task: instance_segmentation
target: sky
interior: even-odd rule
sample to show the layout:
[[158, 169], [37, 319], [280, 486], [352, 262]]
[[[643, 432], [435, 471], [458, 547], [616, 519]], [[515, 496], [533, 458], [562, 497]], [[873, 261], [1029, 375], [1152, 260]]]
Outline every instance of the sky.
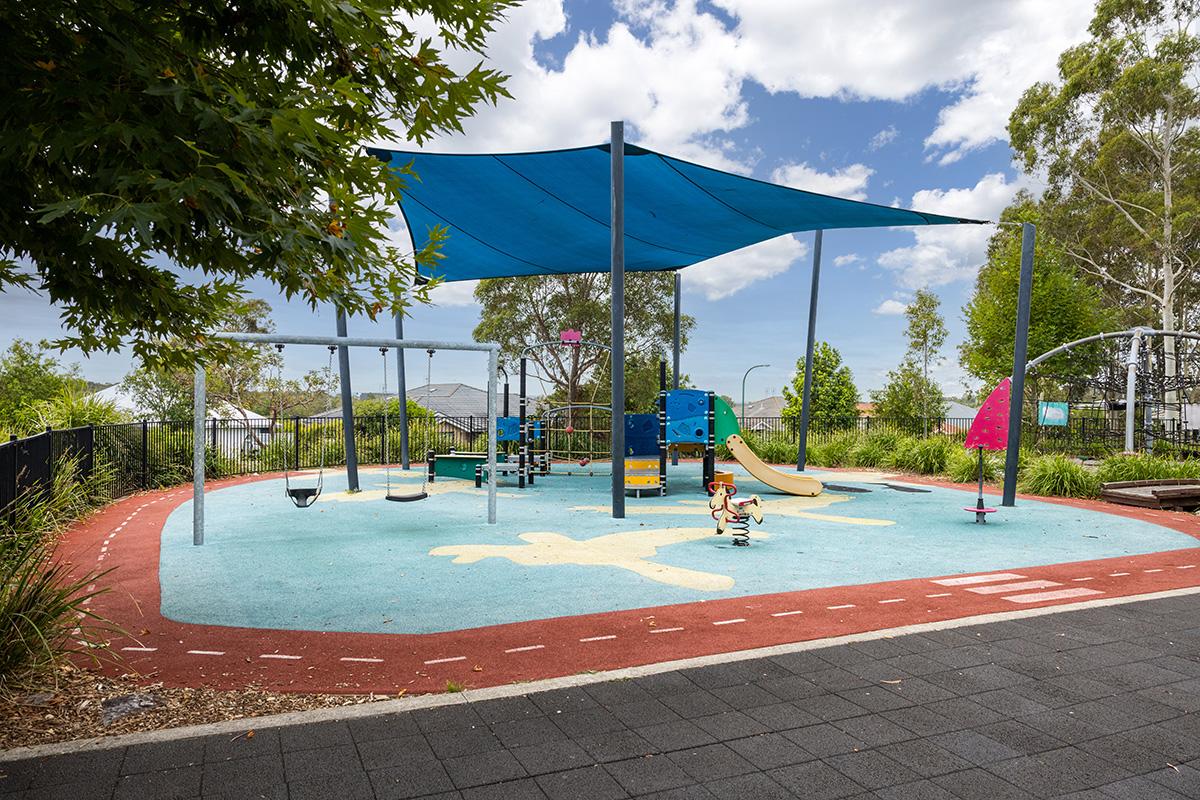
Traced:
[[[488, 41], [487, 61], [510, 76], [511, 99], [480, 109], [461, 134], [440, 137], [424, 147], [432, 152], [506, 152], [577, 146], [605, 141], [611, 120], [626, 120], [626, 140], [696, 162], [816, 192], [978, 219], [996, 219], [1018, 190], [1040, 188], [1015, 168], [1004, 128], [1021, 93], [1037, 81], [1055, 80], [1057, 55], [1085, 38], [1093, 7], [1090, 0], [927, 0], [921, 3], [881, 3], [875, 0], [530, 0], [512, 11]], [[817, 335], [839, 349], [863, 396], [882, 385], [905, 353], [903, 308], [918, 288], [929, 288], [940, 297], [950, 336], [934, 375], [950, 395], [962, 392], [964, 379], [956, 354], [965, 332], [961, 309], [970, 296], [992, 226], [951, 226], [930, 228], [826, 232], [824, 239]], [[681, 366], [696, 386], [739, 398], [744, 369], [765, 362], [745, 382], [748, 400], [780, 393], [803, 353], [811, 270], [812, 233], [783, 237], [683, 269], [683, 308], [698, 321]], [[469, 283], [452, 283], [435, 290], [436, 306], [414, 308], [404, 327], [409, 338], [468, 340], [479, 317]], [[58, 312], [40, 295], [14, 290], [0, 294], [0, 348], [15, 338], [52, 339], [60, 334]], [[248, 290], [271, 303], [278, 331], [334, 334], [333, 309], [287, 303], [267, 282], [254, 282]], [[432, 380], [484, 386], [486, 362], [482, 355], [442, 351], [433, 357]], [[128, 353], [68, 354], [88, 379], [115, 383], [133, 367]], [[365, 350], [352, 354], [354, 391], [378, 391], [383, 383], [379, 355]], [[287, 376], [326, 365], [324, 349], [292, 347], [286, 353]], [[392, 322], [353, 318], [350, 335], [392, 335]], [[424, 383], [428, 359], [409, 354], [409, 387]], [[473, 60], [451, 53], [451, 63], [468, 67]], [[407, 235], [397, 219], [395, 236], [407, 245]], [[383, 146], [412, 147], [399, 136]]]

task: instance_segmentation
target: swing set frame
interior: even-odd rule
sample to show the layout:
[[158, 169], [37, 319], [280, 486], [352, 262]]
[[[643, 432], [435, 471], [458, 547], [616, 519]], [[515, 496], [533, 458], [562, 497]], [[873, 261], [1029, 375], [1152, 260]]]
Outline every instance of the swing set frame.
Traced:
[[[214, 338], [250, 344], [271, 345], [309, 345], [340, 348], [359, 347], [422, 350], [434, 349], [484, 352], [488, 354], [488, 405], [489, 430], [495, 432], [497, 425], [497, 388], [500, 345], [496, 343], [463, 342], [388, 338], [317, 336], [218, 332], [210, 335]], [[207, 409], [205, 365], [198, 363], [194, 375], [193, 443], [193, 545], [199, 546], [204, 544], [205, 523], [204, 510], [206, 437], [205, 428]], [[495, 466], [497, 457], [495, 436], [489, 436], [487, 446], [488, 480], [487, 523], [496, 524], [497, 491]]]

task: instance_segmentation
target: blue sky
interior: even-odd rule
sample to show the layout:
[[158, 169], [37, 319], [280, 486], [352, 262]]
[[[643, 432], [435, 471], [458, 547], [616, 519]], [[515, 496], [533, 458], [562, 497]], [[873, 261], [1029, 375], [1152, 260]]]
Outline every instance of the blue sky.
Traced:
[[[1019, 188], [1038, 188], [1014, 170], [1003, 130], [1009, 113], [1024, 87], [1053, 78], [1056, 55], [1085, 37], [1092, 5], [1084, 0], [1047, 4], [1038, 0], [1012, 0], [1002, 4], [940, 0], [919, 4], [808, 0], [800, 15], [793, 0], [617, 0], [531, 0], [512, 13], [489, 42], [489, 60], [509, 74], [514, 100], [484, 110], [458, 135], [430, 143], [428, 150], [479, 151], [532, 150], [603, 141], [611, 119], [626, 119], [629, 140], [695, 161], [815, 191], [971, 217], [994, 219]], [[932, 288], [941, 298], [951, 337], [936, 375], [952, 394], [962, 389], [956, 349], [964, 333], [961, 315], [990, 230], [961, 228], [952, 230], [833, 231], [825, 235], [818, 336], [840, 349], [862, 393], [879, 386], [904, 351], [902, 306], [917, 288]], [[699, 323], [682, 363], [698, 386], [737, 396], [744, 367], [765, 362], [772, 366], [752, 373], [746, 387], [751, 399], [776, 393], [790, 378], [803, 347], [811, 260], [810, 234], [771, 242], [684, 270], [684, 307]], [[437, 291], [438, 307], [414, 309], [405, 331], [414, 338], [468, 339], [478, 317], [467, 286], [451, 285]], [[19, 291], [0, 294], [0, 347], [14, 338], [54, 338], [60, 331], [56, 312], [43, 298]], [[332, 310], [287, 304], [263, 281], [247, 288], [271, 302], [280, 331], [334, 331]], [[433, 380], [484, 385], [483, 359], [477, 355], [443, 353], [435, 357]], [[132, 367], [127, 354], [68, 355], [94, 380], [117, 381]], [[381, 378], [378, 356], [354, 356], [355, 390], [378, 390]], [[286, 370], [293, 375], [324, 364], [324, 351], [290, 349]], [[352, 319], [351, 334], [389, 333], [392, 323]], [[424, 358], [413, 364], [409, 386], [424, 382]]]

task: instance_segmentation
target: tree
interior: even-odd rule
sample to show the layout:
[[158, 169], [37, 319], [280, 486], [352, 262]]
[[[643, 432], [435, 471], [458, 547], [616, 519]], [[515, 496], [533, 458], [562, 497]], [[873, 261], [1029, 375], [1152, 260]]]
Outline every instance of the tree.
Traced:
[[434, 230], [414, 254], [389, 246], [387, 224], [400, 200], [400, 180], [361, 145], [400, 137], [420, 144], [439, 131], [457, 131], [478, 106], [506, 95], [503, 75], [480, 64], [460, 73], [445, 64], [438, 48], [482, 54], [486, 37], [514, 0], [388, 2], [381, 0], [162, 3], [148, 0], [40, 0], [0, 5], [0, 42], [7, 65], [0, 75], [0, 239], [0, 290], [19, 284], [34, 288], [59, 305], [69, 330], [57, 344], [90, 351], [116, 349], [128, 340], [139, 359], [178, 365], [220, 360], [232, 347], [205, 337], [251, 278], [267, 278], [287, 297], [314, 305], [327, 300], [350, 313], [381, 314], [427, 298], [428, 286], [413, 287], [416, 265], [433, 261], [445, 231]]
[[[917, 385], [920, 416], [927, 420], [935, 398], [929, 392], [930, 385], [929, 370], [931, 364], [938, 364], [943, 360], [940, 354], [948, 333], [940, 312], [940, 299], [933, 293], [925, 289], [919, 289], [904, 311], [907, 321], [908, 357], [920, 362], [922, 381]], [[944, 406], [944, 398], [939, 387], [936, 396], [939, 409]]]
[[[495, 341], [502, 345], [501, 358], [506, 370], [515, 377], [521, 352], [529, 345], [542, 342], [558, 342], [562, 329], [580, 330], [583, 340], [604, 344], [611, 342], [610, 278], [604, 273], [481, 280], [474, 294], [481, 307], [481, 320], [472, 333], [477, 341]], [[641, 408], [645, 405], [645, 387], [652, 386], [655, 396], [658, 390], [658, 358], [670, 351], [673, 334], [673, 276], [665, 273], [643, 272], [626, 274], [625, 336], [627, 380], [626, 407]], [[537, 372], [549, 386], [551, 399], [567, 403], [585, 402], [594, 396], [599, 404], [607, 405], [609, 354], [604, 348], [553, 346], [532, 350], [528, 356]], [[690, 315], [681, 316], [681, 348], [685, 347], [695, 321]]]
[[927, 432], [929, 417], [941, 417], [946, 409], [945, 397], [939, 384], [927, 377], [920, 363], [911, 352], [902, 361], [897, 370], [889, 371], [884, 387], [880, 390], [873, 390], [870, 394], [874, 407], [875, 416], [895, 420], [924, 419]]
[[[967, 329], [966, 339], [959, 348], [961, 365], [967, 373], [983, 383], [985, 396], [999, 381], [1012, 374], [1017, 298], [1020, 272], [1021, 236], [1019, 227], [1001, 224], [989, 242], [987, 262], [979, 269], [973, 295], [963, 310]], [[1038, 235], [1034, 256], [1035, 268], [1031, 290], [1031, 307], [1028, 356], [1033, 358], [1058, 346], [1107, 329], [1110, 313], [1103, 308], [1098, 288], [1084, 279], [1075, 263], [1066, 253], [1064, 247], [1046, 232]], [[1040, 222], [1042, 216], [1038, 205], [1029, 194], [1023, 194], [1002, 214], [1001, 223]]]
[[[1088, 29], [1092, 38], [1060, 55], [1058, 84], [1038, 83], [1026, 91], [1009, 120], [1010, 141], [1029, 171], [1044, 173], [1048, 183], [1046, 210], [1050, 227], [1075, 263], [1114, 294], [1115, 305], [1131, 310], [1130, 321], [1149, 322], [1174, 331], [1184, 309], [1194, 307], [1200, 228], [1197, 224], [1200, 202], [1200, 96], [1195, 79], [1200, 67], [1200, 38], [1195, 33], [1200, 7], [1192, 0], [1102, 0]], [[1169, 375], [1175, 373], [1174, 339], [1168, 339], [1165, 358]]]
[[15, 339], [0, 359], [0, 428], [23, 433], [30, 426], [29, 416], [35, 404], [53, 399], [67, 390], [81, 391], [84, 387], [76, 366], [65, 367], [53, 356], [48, 353], [50, 346], [45, 340], [35, 345], [25, 340]]
[[[849, 367], [843, 364], [839, 351], [831, 345], [824, 341], [815, 343], [810, 404], [812, 422], [831, 422], [857, 418], [858, 392]], [[782, 387], [785, 403], [781, 416], [786, 420], [799, 420], [802, 415], [802, 404], [805, 363], [805, 358], [801, 357], [797, 362], [791, 385]]]
[[[208, 364], [206, 368], [206, 390], [209, 405], [217, 414], [237, 416], [248, 422], [250, 410], [263, 413], [274, 421], [279, 418], [307, 413], [327, 406], [336, 385], [336, 379], [329, 368], [308, 371], [299, 381], [281, 378], [284, 354], [268, 345], [235, 343], [220, 362]], [[152, 416], [162, 419], [188, 419], [192, 416], [193, 393], [193, 375], [190, 370], [161, 366], [148, 361], [126, 377], [125, 382], [139, 405]], [[219, 322], [221, 330], [249, 333], [271, 333], [276, 328], [270, 317], [271, 308], [266, 301], [255, 299], [233, 303]]]

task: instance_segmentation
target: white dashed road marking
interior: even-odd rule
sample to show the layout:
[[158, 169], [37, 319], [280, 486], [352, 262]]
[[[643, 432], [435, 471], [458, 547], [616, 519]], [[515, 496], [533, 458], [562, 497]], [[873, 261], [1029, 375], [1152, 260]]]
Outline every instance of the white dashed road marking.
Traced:
[[878, 601], [879, 604], [889, 604], [900, 603], [905, 602], [905, 598], [892, 598]]
[[616, 635], [604, 635], [600, 636], [587, 637], [577, 640], [583, 642], [590, 642], [617, 639]]
[[804, 612], [800, 610], [792, 610], [790, 611], [776, 612], [771, 614], [772, 617], [782, 617], [787, 616], [798, 615]]
[[986, 575], [977, 575], [953, 578], [933, 580], [932, 583], [944, 586], [963, 586], [977, 584], [1011, 580], [1025, 578], [1026, 576], [1014, 573], [998, 573]]
[[998, 594], [1007, 593], [1060, 586], [1061, 584], [1057, 582], [1046, 580], [1031, 580], [1021, 582], [968, 588], [967, 591], [979, 594]]
[[300, 660], [302, 657], [298, 655], [276, 654], [260, 654], [259, 658], [264, 659], [291, 660]]
[[343, 657], [338, 660], [344, 662], [367, 663], [383, 663], [384, 660], [380, 658], [360, 657]]
[[431, 665], [454, 662], [467, 660], [465, 656], [457, 656], [455, 657], [451, 657], [428, 660], [422, 662], [426, 665]]
[[742, 623], [747, 621], [743, 618], [736, 618], [730, 619], [717, 621], [713, 621], [711, 625], [719, 626]]
[[928, 594], [924, 596], [927, 598], [934, 598], [947, 597], [953, 594], [950, 592], [944, 592], [942, 593], [938, 593]]
[[140, 647], [129, 646], [120, 648], [124, 651], [133, 652], [155, 652], [159, 648], [151, 647]]
[[1066, 589], [1054, 591], [1008, 596], [1003, 597], [1004, 600], [1016, 603], [1029, 603], [1072, 598], [1102, 594], [1104, 592], [1080, 587], [1082, 588]]
[[187, 653], [192, 655], [213, 656], [221, 656], [225, 655], [225, 651], [205, 650], [188, 650]]
[[503, 652], [508, 653], [513, 653], [524, 652], [543, 649], [545, 645], [539, 644], [535, 645], [525, 646], [507, 649]]
[[682, 631], [685, 629], [682, 627], [672, 627], [668, 628], [651, 629], [649, 632], [651, 634], [658, 634], [672, 632]]
[[827, 610], [839, 610], [852, 608], [856, 607], [855, 604], [842, 604], [840, 605], [826, 606]]

